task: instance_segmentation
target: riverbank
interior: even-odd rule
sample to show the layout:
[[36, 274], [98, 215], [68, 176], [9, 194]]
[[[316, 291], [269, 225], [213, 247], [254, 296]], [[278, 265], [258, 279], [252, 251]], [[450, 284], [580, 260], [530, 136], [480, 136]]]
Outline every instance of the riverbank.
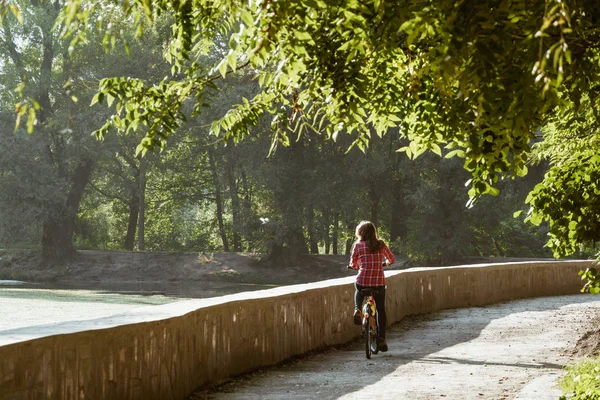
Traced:
[[[245, 253], [175, 252], [143, 252], [79, 250], [71, 261], [59, 263], [44, 262], [38, 252], [33, 250], [0, 250], [0, 280], [15, 280], [58, 287], [86, 289], [108, 289], [114, 286], [138, 290], [163, 291], [171, 287], [183, 287], [193, 285], [205, 285], [209, 287], [238, 285], [247, 286], [276, 286], [305, 283], [355, 275], [355, 271], [345, 269], [350, 257], [346, 255], [306, 255], [286, 264], [267, 262], [262, 255]], [[531, 261], [535, 259], [509, 258], [468, 258], [463, 264], [515, 262], [519, 261]], [[408, 259], [397, 257], [397, 261], [390, 269], [405, 269], [411, 265]]]
[[29, 285], [60, 289], [81, 289], [126, 292], [149, 292], [166, 293], [186, 297], [208, 297], [242, 291], [285, 285], [312, 282], [353, 275], [354, 272], [346, 270], [347, 256], [318, 255], [302, 257], [293, 264], [281, 265], [262, 261], [258, 255], [238, 253], [182, 253], [160, 252], [114, 252], [87, 250], [78, 251], [73, 260], [63, 263], [44, 263], [37, 252], [26, 250], [0, 252], [0, 280], [11, 280], [24, 281]]

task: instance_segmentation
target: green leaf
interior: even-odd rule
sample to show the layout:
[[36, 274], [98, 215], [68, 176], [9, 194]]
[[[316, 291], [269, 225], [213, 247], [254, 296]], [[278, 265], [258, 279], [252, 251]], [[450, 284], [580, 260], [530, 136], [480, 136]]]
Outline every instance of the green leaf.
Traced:
[[523, 210], [517, 210], [519, 211], [515, 211], [513, 214], [513, 218], [518, 218], [523, 212]]
[[308, 32], [297, 30], [294, 31], [294, 35], [298, 40], [305, 41], [311, 41], [312, 39], [312, 37]]
[[243, 22], [248, 26], [253, 26], [254, 24], [254, 19], [252, 15], [247, 9], [243, 9], [240, 13], [240, 16]]
[[228, 60], [228, 58], [226, 58], [222, 60], [218, 66], [218, 69], [222, 77], [225, 78], [227, 74]]
[[445, 158], [451, 158], [455, 156], [462, 158], [465, 158], [465, 154], [464, 150], [459, 149], [448, 152], [444, 157]]
[[27, 127], [27, 131], [30, 135], [34, 130], [34, 128], [36, 121], [36, 113], [34, 109], [30, 107], [28, 110]]
[[[235, 71], [236, 67], [237, 59], [235, 52], [230, 52], [230, 53], [227, 58], [227, 61], [232, 71]], [[222, 71], [221, 72], [222, 74]]]
[[500, 194], [500, 190], [498, 188], [491, 186], [489, 186], [487, 190], [487, 193], [492, 195], [493, 196], [498, 196]]
[[539, 226], [543, 221], [543, 217], [538, 213], [534, 211], [535, 212], [532, 212], [526, 220], [527, 221], [537, 226]]
[[128, 56], [131, 56], [129, 44], [127, 40], [125, 40], [124, 43], [124, 47], [125, 51]]

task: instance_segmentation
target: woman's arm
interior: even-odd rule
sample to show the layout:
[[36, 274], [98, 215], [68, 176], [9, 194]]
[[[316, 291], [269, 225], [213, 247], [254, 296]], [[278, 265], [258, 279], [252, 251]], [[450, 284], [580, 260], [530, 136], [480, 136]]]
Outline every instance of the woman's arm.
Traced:
[[358, 264], [359, 259], [357, 247], [355, 242], [352, 247], [351, 254], [351, 260], [350, 258], [349, 268], [351, 268], [357, 270], [359, 269]]
[[388, 246], [384, 244], [383, 250], [383, 254], [387, 260], [387, 265], [385, 266], [388, 266], [392, 264], [396, 261], [396, 259], [394, 255], [388, 247]]

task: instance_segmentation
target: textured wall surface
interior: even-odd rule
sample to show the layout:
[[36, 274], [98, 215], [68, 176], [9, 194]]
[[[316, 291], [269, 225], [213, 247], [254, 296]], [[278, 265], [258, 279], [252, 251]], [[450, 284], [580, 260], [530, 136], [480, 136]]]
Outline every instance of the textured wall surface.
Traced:
[[[0, 332], [0, 399], [183, 399], [198, 386], [263, 366], [270, 365], [317, 348], [347, 342], [360, 333], [352, 321], [353, 278], [343, 278], [310, 284], [284, 287], [262, 291], [243, 293], [211, 299], [192, 300], [139, 309], [112, 317], [89, 321], [65, 323]], [[389, 271], [387, 296], [388, 324], [398, 321], [405, 316], [452, 308], [484, 305], [519, 298], [577, 293], [583, 284], [576, 272], [592, 265], [586, 261], [538, 262]]]

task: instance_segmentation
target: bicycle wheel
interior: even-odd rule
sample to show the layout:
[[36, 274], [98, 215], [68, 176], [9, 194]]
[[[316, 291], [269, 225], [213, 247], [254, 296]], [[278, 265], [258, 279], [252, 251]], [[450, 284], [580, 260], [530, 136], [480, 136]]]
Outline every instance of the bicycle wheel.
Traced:
[[371, 338], [370, 345], [371, 353], [373, 354], [377, 354], [379, 350], [378, 347], [378, 330], [376, 326], [375, 317], [371, 317], [370, 320], [372, 326], [370, 330]]
[[372, 331], [371, 322], [371, 318], [369, 315], [365, 324], [365, 344], [366, 358], [369, 359], [371, 358], [371, 351]]

